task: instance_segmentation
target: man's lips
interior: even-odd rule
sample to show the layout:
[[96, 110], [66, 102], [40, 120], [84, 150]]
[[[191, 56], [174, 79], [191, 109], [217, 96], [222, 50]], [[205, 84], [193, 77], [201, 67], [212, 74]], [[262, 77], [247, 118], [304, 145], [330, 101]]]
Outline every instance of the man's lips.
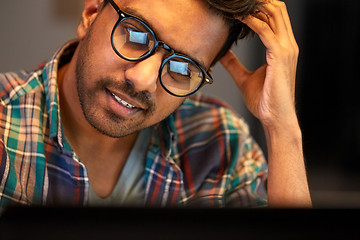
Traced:
[[144, 109], [141, 104], [134, 100], [130, 99], [129, 98], [122, 95], [118, 93], [116, 93], [107, 89], [106, 89], [112, 96], [116, 101], [116, 102], [125, 107], [129, 109], [133, 109], [133, 110], [137, 109], [140, 110], [144, 110]]

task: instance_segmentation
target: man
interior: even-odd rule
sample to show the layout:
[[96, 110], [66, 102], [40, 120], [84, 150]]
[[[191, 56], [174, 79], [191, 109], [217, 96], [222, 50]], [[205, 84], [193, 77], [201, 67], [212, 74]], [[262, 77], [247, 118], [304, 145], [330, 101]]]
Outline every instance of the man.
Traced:
[[[254, 1], [218, 1], [178, 0], [167, 1], [133, 0], [85, 0], [85, 5], [78, 31], [78, 41], [68, 43], [58, 51], [51, 60], [32, 73], [9, 73], [0, 75], [0, 131], [1, 135], [0, 154], [0, 204], [3, 209], [12, 204], [45, 205], [88, 205], [185, 206], [189, 205], [254, 207], [259, 206], [311, 206], [302, 152], [301, 137], [294, 106], [294, 89], [298, 50], [284, 3], [277, 1], [258, 3]], [[264, 188], [264, 182], [267, 175], [267, 166], [260, 150], [249, 134], [246, 124], [221, 103], [194, 94], [202, 85], [213, 82], [209, 68], [221, 57], [220, 61], [233, 77], [244, 97], [248, 107], [264, 126], [268, 147], [268, 168], [267, 197]], [[244, 24], [257, 33], [267, 49], [267, 64], [254, 72], [247, 71], [231, 52], [227, 52]]]

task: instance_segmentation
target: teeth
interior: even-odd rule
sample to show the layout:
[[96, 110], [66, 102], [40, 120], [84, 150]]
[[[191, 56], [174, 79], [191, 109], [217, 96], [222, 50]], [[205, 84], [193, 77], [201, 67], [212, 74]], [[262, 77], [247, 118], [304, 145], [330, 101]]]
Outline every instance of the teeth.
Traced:
[[132, 109], [132, 108], [136, 108], [136, 107], [119, 98], [119, 97], [112, 93], [111, 93], [117, 102], [126, 107]]

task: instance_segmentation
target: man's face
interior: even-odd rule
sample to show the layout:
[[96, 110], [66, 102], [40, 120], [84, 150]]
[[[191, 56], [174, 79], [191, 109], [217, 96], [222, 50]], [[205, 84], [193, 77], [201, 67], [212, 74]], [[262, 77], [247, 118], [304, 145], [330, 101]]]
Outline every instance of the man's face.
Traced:
[[[159, 69], [162, 61], [169, 53], [160, 47], [152, 56], [144, 60], [136, 62], [129, 62], [119, 57], [111, 47], [111, 32], [118, 18], [116, 12], [109, 3], [97, 17], [88, 30], [86, 35], [80, 42], [76, 68], [77, 90], [84, 115], [88, 122], [99, 131], [110, 137], [120, 137], [128, 135], [159, 122], [169, 115], [183, 102], [184, 98], [175, 97], [166, 92], [161, 86], [158, 79]], [[194, 0], [173, 0], [169, 1], [153, 0], [126, 0], [116, 2], [121, 10], [141, 18], [146, 21], [160, 39], [176, 51], [185, 54], [203, 64], [208, 68], [225, 41], [228, 34], [228, 29], [222, 19], [210, 10], [202, 1]]]

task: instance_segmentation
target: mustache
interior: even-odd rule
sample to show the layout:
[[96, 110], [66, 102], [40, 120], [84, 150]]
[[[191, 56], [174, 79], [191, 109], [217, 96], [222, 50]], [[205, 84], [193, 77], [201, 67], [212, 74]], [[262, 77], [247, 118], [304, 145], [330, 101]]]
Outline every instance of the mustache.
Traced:
[[104, 78], [97, 82], [99, 88], [100, 87], [105, 89], [107, 88], [122, 92], [126, 94], [132, 98], [135, 99], [141, 103], [146, 107], [146, 111], [150, 113], [154, 112], [155, 110], [155, 104], [151, 97], [150, 93], [149, 93], [145, 91], [136, 91], [136, 90], [132, 82], [126, 79], [122, 82], [109, 78]]

